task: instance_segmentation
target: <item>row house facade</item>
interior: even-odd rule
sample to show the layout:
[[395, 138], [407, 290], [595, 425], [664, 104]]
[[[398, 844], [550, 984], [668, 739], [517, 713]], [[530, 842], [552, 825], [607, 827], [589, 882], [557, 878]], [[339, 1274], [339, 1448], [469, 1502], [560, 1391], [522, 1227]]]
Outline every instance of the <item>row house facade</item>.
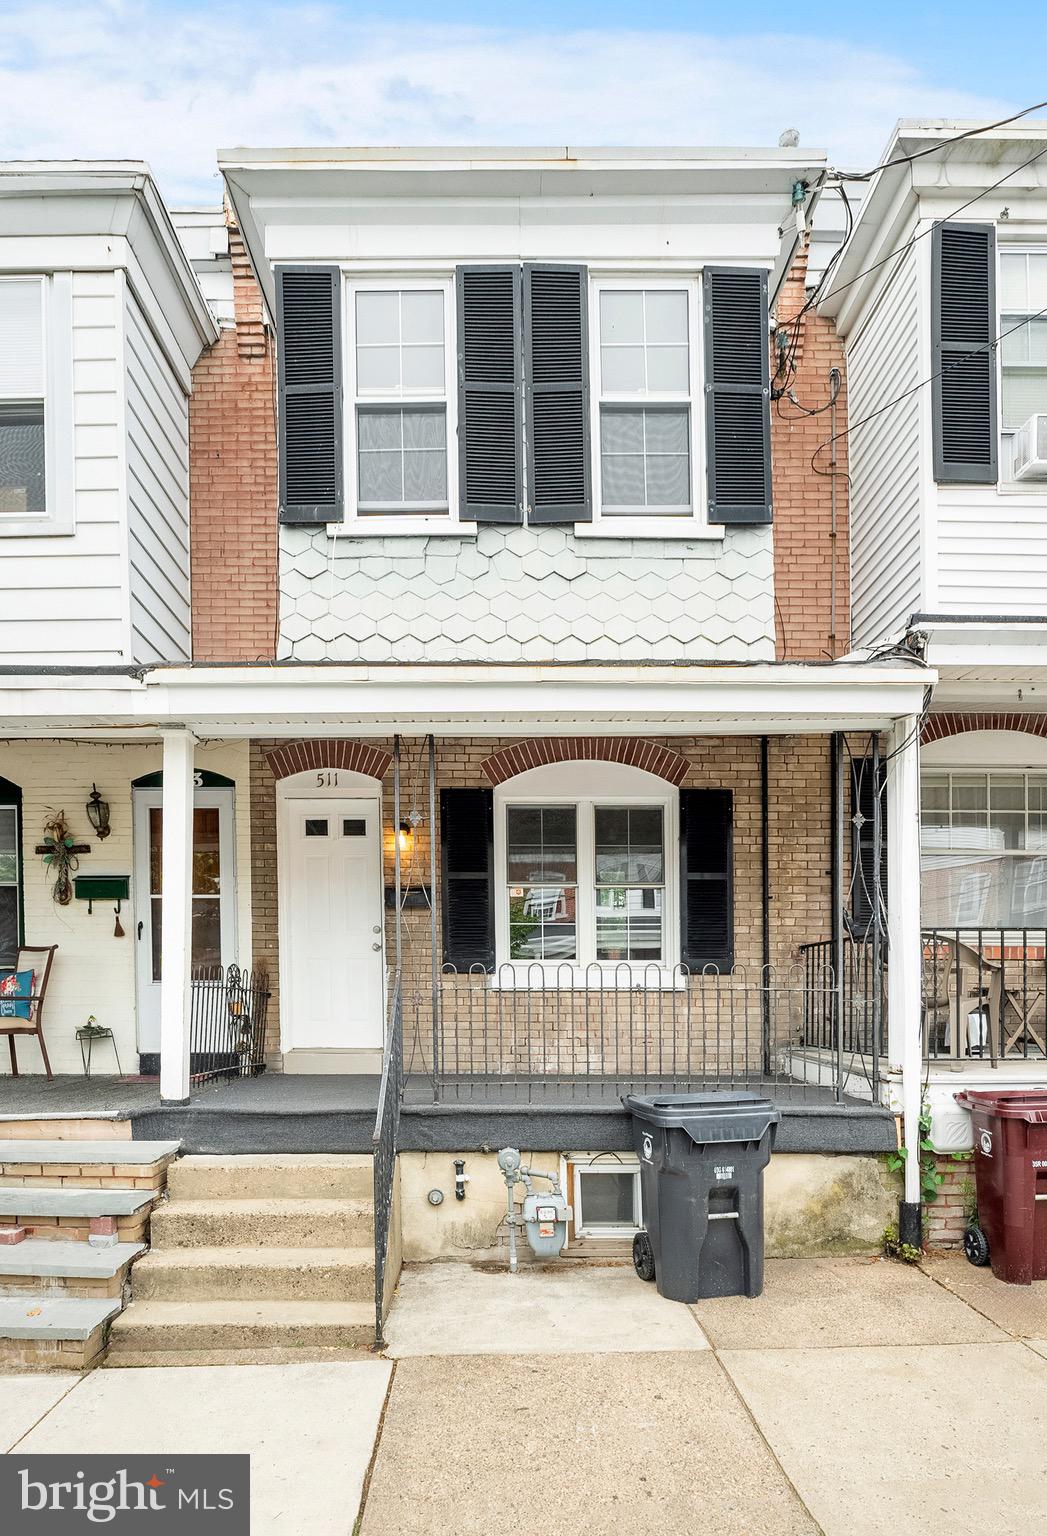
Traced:
[[[870, 620], [867, 495], [849, 528], [849, 491], [870, 451], [846, 426], [859, 385], [833, 296], [859, 252], [857, 228], [815, 301], [808, 232], [824, 157], [778, 150], [238, 151], [220, 155], [227, 209], [167, 214], [144, 166], [12, 166], [0, 243], [0, 496], [0, 966], [24, 975], [29, 950], [53, 946], [43, 1035], [57, 1079], [82, 1071], [77, 1030], [90, 1016], [110, 1030], [124, 1069], [158, 1074], [163, 1123], [192, 1142], [197, 1080], [242, 1060], [269, 1079], [331, 1079], [362, 1149], [393, 1086], [401, 1145], [469, 1152], [511, 1141], [584, 1160], [631, 1146], [618, 1095], [632, 1084], [761, 1088], [781, 1105], [780, 1151], [874, 1158], [917, 1133], [922, 1055], [918, 741], [933, 671], [900, 624]], [[27, 1029], [11, 1036], [11, 1070], [42, 1072], [41, 1038]], [[245, 978], [232, 1006], [223, 979], [234, 964]], [[912, 1168], [903, 1208], [918, 1209]]]

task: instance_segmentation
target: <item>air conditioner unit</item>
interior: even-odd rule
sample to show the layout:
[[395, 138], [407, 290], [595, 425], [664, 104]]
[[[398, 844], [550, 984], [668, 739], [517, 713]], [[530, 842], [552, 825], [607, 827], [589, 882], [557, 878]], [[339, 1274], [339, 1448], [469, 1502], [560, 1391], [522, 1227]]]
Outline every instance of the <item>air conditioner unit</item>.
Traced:
[[1013, 477], [1017, 480], [1047, 480], [1047, 413], [1037, 413], [1030, 417], [1017, 432], [1013, 440]]

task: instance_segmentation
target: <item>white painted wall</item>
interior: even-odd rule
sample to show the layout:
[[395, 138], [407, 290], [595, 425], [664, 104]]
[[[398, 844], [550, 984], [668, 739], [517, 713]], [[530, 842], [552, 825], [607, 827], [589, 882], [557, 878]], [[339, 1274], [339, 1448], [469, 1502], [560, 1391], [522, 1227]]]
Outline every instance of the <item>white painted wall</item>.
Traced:
[[188, 398], [154, 337], [136, 296], [127, 288], [124, 317], [124, 342], [126, 409], [127, 499], [130, 612], [133, 658], [140, 662], [189, 658], [191, 651], [189, 525], [189, 435]]
[[850, 339], [847, 358], [848, 412], [852, 426], [849, 440], [852, 637], [854, 645], [868, 645], [899, 629], [921, 604], [921, 479], [925, 447], [921, 425], [921, 402], [917, 394], [862, 426], [860, 421], [916, 385], [920, 379], [919, 310], [921, 299], [918, 261], [912, 251], [885, 283], [859, 330]]
[[[83, 1069], [74, 1031], [93, 1013], [101, 1025], [114, 1029], [124, 1072], [137, 1071], [135, 1024], [135, 938], [131, 784], [135, 779], [162, 769], [162, 750], [159, 746], [53, 742], [0, 742], [0, 774], [22, 788], [25, 939], [30, 944], [59, 945], [48, 991], [43, 1030], [54, 1072], [80, 1074]], [[112, 906], [101, 903], [89, 917], [86, 902], [74, 900], [67, 908], [55, 905], [43, 860], [33, 850], [41, 838], [44, 818], [49, 807], [65, 809], [73, 834], [91, 844], [91, 854], [80, 856], [80, 874], [130, 874], [132, 896], [120, 915], [126, 937], [115, 938]], [[195, 766], [219, 772], [235, 781], [236, 897], [238, 963], [251, 964], [251, 905], [249, 745], [240, 743], [199, 743]], [[103, 843], [90, 833], [84, 807], [93, 782], [110, 804], [112, 835]], [[43, 1071], [36, 1042], [18, 1041], [20, 1071]], [[94, 1070], [115, 1071], [111, 1050], [98, 1046]], [[0, 1039], [0, 1075], [10, 1070], [6, 1044]]]

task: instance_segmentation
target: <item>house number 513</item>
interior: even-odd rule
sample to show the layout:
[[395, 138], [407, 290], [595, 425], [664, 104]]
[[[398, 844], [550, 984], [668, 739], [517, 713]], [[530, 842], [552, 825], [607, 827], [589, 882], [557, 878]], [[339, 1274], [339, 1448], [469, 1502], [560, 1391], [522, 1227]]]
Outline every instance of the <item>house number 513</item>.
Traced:
[[317, 772], [317, 787], [337, 787], [339, 782], [337, 771], [327, 770], [322, 770]]

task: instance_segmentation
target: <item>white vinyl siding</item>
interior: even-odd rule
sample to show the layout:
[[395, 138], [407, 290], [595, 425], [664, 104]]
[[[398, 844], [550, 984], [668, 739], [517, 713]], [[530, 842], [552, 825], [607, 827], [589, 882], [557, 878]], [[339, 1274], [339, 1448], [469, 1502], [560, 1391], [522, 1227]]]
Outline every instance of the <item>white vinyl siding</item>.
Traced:
[[139, 303], [128, 289], [125, 316], [127, 481], [128, 543], [132, 640], [135, 661], [182, 660], [191, 655], [189, 532], [189, 438], [187, 397], [147, 324]]
[[[921, 448], [920, 354], [920, 299], [916, 256], [911, 250], [894, 271], [848, 352], [848, 415], [853, 425], [849, 437], [852, 639], [855, 645], [870, 644], [899, 629], [921, 605], [921, 565], [922, 539], [920, 498]], [[862, 425], [857, 424], [888, 401], [899, 399], [901, 403]]]

